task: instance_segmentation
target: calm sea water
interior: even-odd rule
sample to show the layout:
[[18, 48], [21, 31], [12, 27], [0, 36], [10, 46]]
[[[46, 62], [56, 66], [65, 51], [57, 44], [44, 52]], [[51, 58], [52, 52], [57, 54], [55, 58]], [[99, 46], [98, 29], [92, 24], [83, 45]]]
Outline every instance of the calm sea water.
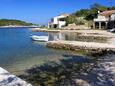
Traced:
[[24, 71], [26, 69], [30, 68], [35, 65], [39, 65], [47, 61], [51, 61], [53, 60], [57, 61], [58, 59], [67, 58], [69, 57], [64, 57], [64, 55], [69, 55], [67, 54], [71, 55], [76, 54], [76, 53], [68, 51], [61, 50], [57, 50], [48, 48], [45, 47], [45, 43], [41, 42], [33, 42], [30, 37], [31, 34], [44, 35], [49, 35], [46, 33], [40, 32], [34, 33], [36, 32], [32, 32], [27, 28], [10, 28], [4, 29], [4, 28], [2, 29], [1, 27], [0, 32], [0, 66], [4, 68], [10, 72], [12, 73], [16, 73]]

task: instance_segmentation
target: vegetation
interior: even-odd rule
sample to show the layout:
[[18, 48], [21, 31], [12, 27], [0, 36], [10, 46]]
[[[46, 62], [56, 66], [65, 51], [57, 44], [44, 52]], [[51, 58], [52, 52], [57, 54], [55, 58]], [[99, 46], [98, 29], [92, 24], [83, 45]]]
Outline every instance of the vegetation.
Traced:
[[0, 26], [7, 26], [12, 25], [16, 25], [21, 26], [19, 25], [24, 26], [29, 26], [34, 24], [30, 23], [27, 23], [23, 21], [17, 20], [5, 19], [1, 19], [0, 22]]
[[112, 10], [115, 10], [115, 6], [112, 6]]
[[[107, 10], [115, 10], [115, 6], [111, 7], [112, 8], [105, 6], [95, 3], [96, 4], [91, 5], [89, 9], [81, 9], [71, 14], [70, 16], [65, 19], [67, 23], [67, 25], [73, 23], [80, 25], [86, 24], [87, 23], [92, 23], [89, 21], [91, 21], [95, 18], [97, 17], [98, 11], [102, 11], [100, 12]], [[78, 19], [78, 17], [81, 18], [83, 19]], [[90, 24], [90, 25], [91, 25], [92, 24]]]

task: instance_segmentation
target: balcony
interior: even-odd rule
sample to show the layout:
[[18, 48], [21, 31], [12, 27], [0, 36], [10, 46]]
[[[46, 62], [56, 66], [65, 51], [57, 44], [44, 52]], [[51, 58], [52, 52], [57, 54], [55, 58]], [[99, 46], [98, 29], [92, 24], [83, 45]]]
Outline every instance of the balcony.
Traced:
[[104, 22], [109, 21], [109, 18], [108, 18], [104, 16], [98, 16], [98, 18], [95, 18], [94, 21], [97, 22], [103, 21]]

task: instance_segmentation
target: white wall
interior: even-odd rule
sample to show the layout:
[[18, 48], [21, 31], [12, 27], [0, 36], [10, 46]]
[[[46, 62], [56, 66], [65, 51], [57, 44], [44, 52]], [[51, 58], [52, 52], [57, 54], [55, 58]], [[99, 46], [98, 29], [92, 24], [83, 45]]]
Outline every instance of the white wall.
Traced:
[[66, 25], [66, 21], [59, 21], [59, 28], [63, 28], [61, 27]]
[[54, 17], [53, 25], [54, 24], [58, 24], [58, 17]]
[[115, 20], [115, 14], [113, 14], [112, 13], [111, 18], [112, 21]]
[[65, 16], [61, 15], [59, 16], [54, 17], [54, 22], [52, 23], [57, 24], [59, 24], [59, 22], [62, 22], [58, 20], [62, 18], [65, 18]]
[[109, 21], [109, 18], [108, 18], [104, 16], [98, 15], [98, 18], [95, 18], [94, 21]]
[[62, 15], [54, 17], [52, 22], [50, 23], [48, 23], [48, 24], [48, 28], [51, 28], [49, 26], [52, 25], [57, 24], [58, 26], [58, 28], [62, 28], [62, 26], [65, 26], [66, 22], [67, 21], [60, 21], [61, 18], [66, 18], [66, 16]]

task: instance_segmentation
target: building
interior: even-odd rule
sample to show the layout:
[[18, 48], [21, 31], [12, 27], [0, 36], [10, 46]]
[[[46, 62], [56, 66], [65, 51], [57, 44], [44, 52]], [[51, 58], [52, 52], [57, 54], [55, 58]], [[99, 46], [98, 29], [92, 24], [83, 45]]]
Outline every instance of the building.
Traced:
[[109, 10], [107, 11], [99, 12], [98, 17], [94, 19], [93, 27], [97, 29], [108, 29], [115, 28], [115, 10]]
[[62, 14], [57, 16], [53, 18], [52, 18], [48, 24], [48, 28], [61, 28], [65, 26], [66, 24], [65, 18], [69, 16], [69, 14]]

